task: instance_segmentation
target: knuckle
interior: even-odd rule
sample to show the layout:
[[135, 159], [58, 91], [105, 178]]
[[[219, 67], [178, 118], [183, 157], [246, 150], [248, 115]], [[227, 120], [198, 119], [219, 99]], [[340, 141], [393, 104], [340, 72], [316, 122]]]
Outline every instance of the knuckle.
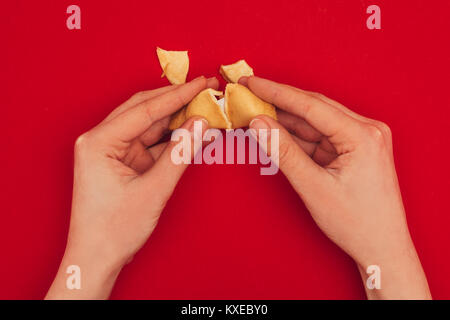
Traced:
[[177, 103], [178, 105], [183, 106], [189, 103], [189, 102], [183, 95], [179, 94], [176, 95]]
[[91, 138], [89, 132], [87, 132], [82, 134], [76, 139], [75, 144], [75, 150], [80, 151], [80, 150], [84, 150], [89, 143], [89, 141]]
[[385, 137], [390, 139], [392, 136], [392, 132], [389, 126], [386, 123], [379, 121], [378, 120], [377, 125], [384, 135]]
[[314, 91], [310, 92], [311, 96], [317, 99], [323, 100], [325, 97], [324, 95], [318, 92], [312, 92]]
[[150, 105], [143, 105], [145, 115], [147, 119], [148, 123], [149, 126], [153, 124], [155, 121], [153, 113], [153, 111]]
[[366, 132], [369, 138], [369, 140], [379, 146], [384, 145], [385, 145], [384, 134], [381, 128], [375, 125], [368, 125], [366, 128]]
[[317, 98], [308, 95], [304, 95], [302, 103], [303, 107], [302, 111], [302, 115], [304, 119], [307, 119], [309, 114], [310, 114], [312, 108], [317, 101]]
[[278, 101], [280, 94], [280, 88], [277, 86], [275, 86], [272, 90], [272, 92], [270, 94], [270, 100], [274, 103], [276, 104], [277, 100]]

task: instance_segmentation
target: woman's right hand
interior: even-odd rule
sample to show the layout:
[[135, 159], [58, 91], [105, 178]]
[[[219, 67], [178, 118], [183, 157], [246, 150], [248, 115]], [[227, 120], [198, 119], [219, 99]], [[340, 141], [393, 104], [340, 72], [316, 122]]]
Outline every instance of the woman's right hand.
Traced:
[[369, 265], [377, 265], [381, 271], [381, 289], [375, 290], [366, 289], [369, 298], [392, 299], [422, 299], [431, 298], [426, 279], [409, 233], [394, 163], [391, 135], [388, 126], [381, 122], [366, 118], [353, 112], [342, 105], [320, 94], [305, 91], [289, 86], [256, 77], [243, 77], [239, 81], [262, 99], [275, 105], [280, 109], [278, 122], [266, 116], [258, 116], [250, 124], [251, 129], [279, 129], [279, 166], [306, 205], [316, 223], [325, 234], [355, 260], [365, 283], [367, 277], [366, 270]]

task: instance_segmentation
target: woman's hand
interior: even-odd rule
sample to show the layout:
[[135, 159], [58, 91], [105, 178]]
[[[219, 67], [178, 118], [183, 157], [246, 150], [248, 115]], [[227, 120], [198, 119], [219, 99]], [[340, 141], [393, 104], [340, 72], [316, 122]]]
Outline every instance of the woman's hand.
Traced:
[[355, 260], [364, 280], [367, 278], [366, 269], [369, 265], [377, 265], [381, 271], [381, 290], [370, 290], [366, 288], [369, 298], [406, 299], [420, 299], [431, 298], [426, 279], [409, 233], [394, 163], [390, 129], [385, 124], [359, 115], [327, 97], [256, 77], [243, 77], [239, 81], [264, 100], [274, 104], [280, 109], [278, 122], [266, 116], [259, 116], [251, 122], [250, 127], [254, 129], [279, 129], [279, 166], [306, 205], [316, 223], [325, 234]]
[[[171, 115], [186, 104], [202, 90], [208, 87], [217, 89], [218, 83], [216, 78], [207, 79], [201, 77], [183, 85], [165, 87], [136, 94], [116, 109], [102, 122], [96, 127], [80, 136], [75, 145], [74, 187], [70, 227], [66, 250], [58, 274], [47, 295], [46, 299], [103, 299], [108, 297], [118, 274], [122, 268], [144, 244], [154, 229], [166, 203], [187, 166], [186, 164], [174, 164], [171, 159], [171, 151], [178, 142], [172, 142], [157, 144], [167, 129]], [[69, 290], [66, 286], [66, 268], [71, 265], [79, 266], [81, 271], [81, 290]], [[193, 122], [199, 118], [190, 118], [182, 127], [192, 132]], [[207, 122], [202, 120], [202, 130], [206, 130]]]

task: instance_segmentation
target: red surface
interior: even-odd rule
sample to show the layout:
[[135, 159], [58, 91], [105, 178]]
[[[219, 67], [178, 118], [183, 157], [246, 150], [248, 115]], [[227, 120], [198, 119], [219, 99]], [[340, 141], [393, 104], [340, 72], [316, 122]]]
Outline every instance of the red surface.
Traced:
[[[156, 45], [168, 49], [189, 50], [191, 65], [189, 77], [218, 75], [218, 65], [245, 58], [258, 75], [323, 93], [338, 100], [361, 114], [387, 122], [393, 130], [396, 163], [411, 232], [435, 298], [450, 298], [449, 256], [450, 224], [448, 201], [450, 171], [447, 161], [449, 154], [449, 137], [450, 5], [450, 1], [352, 1], [227, 1], [221, 4], [211, 1], [116, 1], [16, 1], [3, 2], [0, 13], [2, 142], [0, 164], [2, 171], [0, 202], [0, 298], [42, 298], [50, 284], [63, 254], [69, 221], [72, 184], [73, 145], [76, 137], [96, 124], [134, 92], [166, 85], [168, 80], [159, 78], [161, 72], [155, 53]], [[363, 287], [353, 262], [321, 233], [283, 176], [259, 176], [259, 165], [199, 165], [189, 168], [163, 213], [159, 224], [149, 241], [120, 275], [112, 295], [114, 299], [131, 298], [268, 298], [272, 299], [313, 298], [364, 298]], [[82, 31], [69, 31], [66, 27], [66, 7], [74, 2], [82, 9]], [[382, 9], [382, 30], [371, 31], [366, 28], [366, 6], [376, 3]]]

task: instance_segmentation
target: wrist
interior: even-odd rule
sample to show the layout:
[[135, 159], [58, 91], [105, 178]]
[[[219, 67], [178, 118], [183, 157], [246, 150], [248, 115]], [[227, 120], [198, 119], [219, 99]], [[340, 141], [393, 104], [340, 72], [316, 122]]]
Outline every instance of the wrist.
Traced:
[[391, 264], [392, 262], [401, 261], [407, 259], [414, 260], [417, 256], [414, 245], [410, 236], [408, 229], [402, 226], [398, 226], [390, 230], [382, 230], [381, 232], [373, 233], [370, 235], [359, 241], [360, 245], [355, 251], [350, 254], [357, 264], [360, 267], [364, 269], [371, 265]]
[[[408, 243], [399, 244], [393, 245], [380, 253], [372, 255], [370, 259], [367, 256], [365, 260], [356, 261], [360, 272], [367, 295], [369, 299], [432, 299], [430, 294], [426, 278], [412, 241]], [[376, 277], [379, 277], [378, 288], [373, 286], [376, 282]], [[373, 281], [371, 286], [367, 283], [370, 276], [369, 282]]]
[[115, 282], [124, 264], [113, 261], [104, 255], [105, 253], [94, 249], [94, 247], [88, 247], [76, 246], [70, 243], [67, 247], [65, 252], [55, 279], [45, 299], [107, 299], [111, 292]]

